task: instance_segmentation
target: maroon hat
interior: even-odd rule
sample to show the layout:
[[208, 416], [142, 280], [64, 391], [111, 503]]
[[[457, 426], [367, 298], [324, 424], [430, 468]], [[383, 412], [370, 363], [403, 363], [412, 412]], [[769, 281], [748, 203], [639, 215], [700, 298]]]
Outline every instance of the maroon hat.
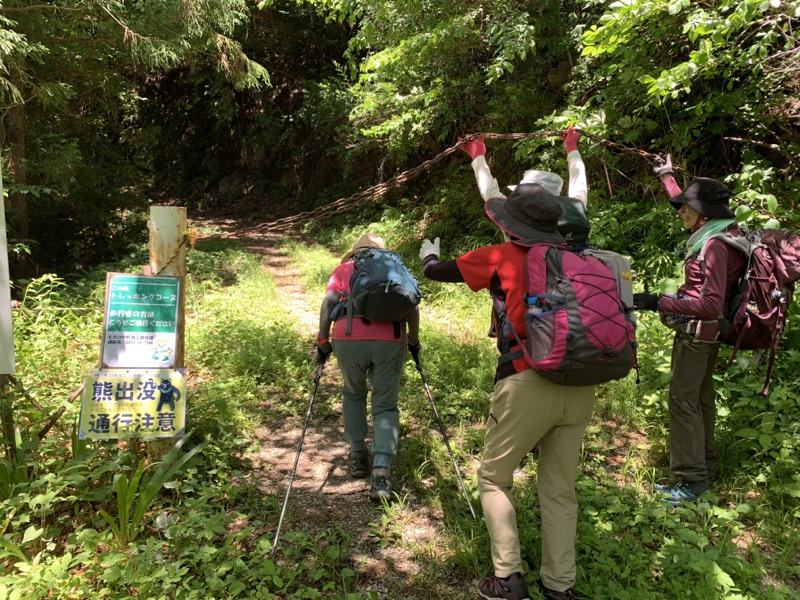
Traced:
[[712, 178], [694, 178], [683, 192], [669, 200], [674, 208], [679, 209], [682, 204], [686, 204], [701, 214], [709, 218], [733, 218], [734, 214], [727, 204], [731, 194], [730, 190], [722, 183]]
[[557, 230], [558, 221], [563, 210], [557, 196], [552, 194], [539, 184], [518, 184], [507, 199], [499, 198], [490, 198], [485, 204], [485, 212], [492, 221], [512, 238], [529, 241], [543, 241], [565, 243], [564, 237]]

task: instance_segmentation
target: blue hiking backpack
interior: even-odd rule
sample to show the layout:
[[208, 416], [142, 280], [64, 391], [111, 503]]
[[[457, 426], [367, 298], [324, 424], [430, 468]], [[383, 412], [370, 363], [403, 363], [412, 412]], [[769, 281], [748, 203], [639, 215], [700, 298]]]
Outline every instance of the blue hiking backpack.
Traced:
[[[365, 248], [357, 251], [353, 256], [354, 269], [349, 282], [350, 291], [345, 299], [334, 309], [334, 318], [347, 317], [345, 333], [350, 336], [352, 317], [368, 320], [400, 323], [419, 305], [422, 297], [417, 282], [396, 252], [380, 248]], [[396, 328], [397, 333], [399, 338], [399, 328]]]

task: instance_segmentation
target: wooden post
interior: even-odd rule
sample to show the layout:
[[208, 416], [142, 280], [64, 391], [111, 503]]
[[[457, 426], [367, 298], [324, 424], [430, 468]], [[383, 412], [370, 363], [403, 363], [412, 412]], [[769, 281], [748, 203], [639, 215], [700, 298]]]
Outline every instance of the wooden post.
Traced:
[[[184, 368], [185, 295], [187, 220], [186, 209], [182, 207], [151, 206], [149, 224], [149, 264], [144, 273], [150, 275], [166, 275], [180, 278], [180, 282], [176, 328], [175, 369]], [[159, 459], [176, 444], [176, 438], [151, 440], [148, 450], [151, 459]]]

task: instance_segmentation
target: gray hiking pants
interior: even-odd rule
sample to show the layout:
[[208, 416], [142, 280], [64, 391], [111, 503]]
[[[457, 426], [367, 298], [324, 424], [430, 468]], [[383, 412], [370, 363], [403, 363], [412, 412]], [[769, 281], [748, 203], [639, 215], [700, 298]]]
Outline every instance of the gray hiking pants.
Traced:
[[706, 481], [715, 477], [716, 459], [714, 438], [715, 418], [715, 393], [713, 383], [713, 375], [720, 343], [700, 341], [685, 333], [677, 332], [674, 339], [671, 361], [670, 384], [668, 401], [670, 446], [670, 471], [675, 478], [687, 481]]
[[350, 443], [351, 450], [358, 451], [366, 449], [365, 440], [368, 434], [366, 401], [368, 392], [368, 380], [372, 389], [371, 406], [374, 434], [372, 442], [373, 466], [390, 468], [392, 460], [396, 454], [399, 431], [399, 414], [397, 405], [400, 379], [406, 350], [406, 341], [366, 340], [345, 340], [333, 339], [332, 344], [343, 379], [342, 407], [345, 437]]

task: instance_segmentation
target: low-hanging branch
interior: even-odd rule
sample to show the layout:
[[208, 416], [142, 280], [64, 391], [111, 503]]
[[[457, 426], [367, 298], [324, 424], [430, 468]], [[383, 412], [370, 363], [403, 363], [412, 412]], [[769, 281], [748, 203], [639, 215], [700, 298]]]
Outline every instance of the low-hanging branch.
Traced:
[[[481, 135], [486, 139], [498, 139], [519, 140], [531, 138], [561, 136], [561, 131], [548, 130], [539, 132], [525, 133], [497, 133], [489, 132], [469, 134], [461, 137], [457, 143], [432, 158], [381, 183], [372, 186], [345, 198], [341, 198], [323, 206], [278, 219], [222, 233], [199, 236], [195, 239], [218, 237], [226, 238], [254, 232], [261, 233], [285, 231], [300, 224], [316, 220], [321, 220], [350, 210], [371, 200], [381, 197], [390, 190], [407, 182], [457, 151], [466, 143]], [[602, 146], [621, 152], [632, 153], [651, 161], [658, 155], [647, 151], [611, 141], [580, 129], [575, 129], [579, 134]], [[747, 205], [752, 209], [767, 215], [762, 209]]]

